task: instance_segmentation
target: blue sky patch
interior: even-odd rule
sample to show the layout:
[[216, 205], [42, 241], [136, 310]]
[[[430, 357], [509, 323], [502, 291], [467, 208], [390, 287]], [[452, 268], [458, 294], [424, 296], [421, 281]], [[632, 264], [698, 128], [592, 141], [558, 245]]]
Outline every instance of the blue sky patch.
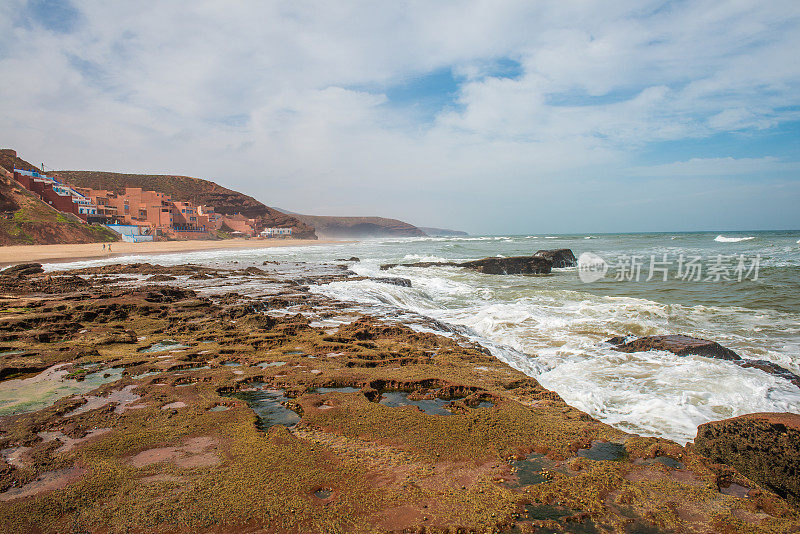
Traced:
[[66, 0], [30, 0], [26, 6], [29, 18], [33, 19], [37, 24], [48, 30], [58, 33], [70, 33], [75, 30], [81, 17], [80, 13], [71, 3]]

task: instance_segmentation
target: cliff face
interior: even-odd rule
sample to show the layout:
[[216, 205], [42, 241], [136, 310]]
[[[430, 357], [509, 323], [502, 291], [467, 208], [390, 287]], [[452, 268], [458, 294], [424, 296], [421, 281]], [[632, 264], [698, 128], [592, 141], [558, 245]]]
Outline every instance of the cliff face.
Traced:
[[424, 232], [415, 226], [399, 220], [379, 217], [351, 217], [317, 216], [293, 214], [293, 216], [307, 224], [314, 227], [319, 235], [327, 237], [342, 238], [384, 237], [389, 236], [407, 237], [426, 236]]
[[291, 227], [295, 238], [315, 239], [316, 235], [313, 226], [306, 223], [291, 215], [286, 214], [269, 207], [247, 195], [221, 186], [211, 181], [185, 176], [129, 174], [97, 171], [59, 171], [55, 172], [65, 181], [76, 186], [113, 190], [122, 193], [126, 187], [137, 187], [147, 190], [161, 191], [170, 195], [175, 199], [213, 206], [218, 213], [229, 215], [240, 213], [249, 218], [261, 219], [267, 226], [284, 227]]
[[[74, 216], [59, 212], [11, 180], [0, 180], [0, 212], [7, 214], [10, 218], [0, 217], [0, 246], [15, 245], [87, 243], [116, 241], [118, 236], [104, 227], [89, 225]], [[36, 167], [17, 157], [13, 151], [3, 149], [0, 153], [0, 166], [12, 173], [14, 168], [25, 170], [40, 171]]]

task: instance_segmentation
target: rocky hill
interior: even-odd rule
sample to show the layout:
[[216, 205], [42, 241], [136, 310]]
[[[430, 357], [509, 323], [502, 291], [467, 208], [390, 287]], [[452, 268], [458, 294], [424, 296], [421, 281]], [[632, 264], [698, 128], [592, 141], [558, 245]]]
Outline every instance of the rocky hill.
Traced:
[[0, 218], [0, 246], [16, 245], [86, 243], [116, 241], [118, 236], [104, 227], [96, 225], [88, 225], [73, 215], [61, 213], [29, 192], [7, 177], [5, 171], [12, 172], [14, 168], [33, 171], [41, 170], [21, 159], [12, 150], [2, 150], [0, 154], [0, 209], [4, 216]]
[[313, 226], [292, 216], [269, 207], [247, 195], [221, 186], [211, 181], [186, 176], [130, 174], [98, 171], [57, 171], [56, 174], [72, 185], [97, 189], [105, 189], [123, 193], [126, 187], [139, 187], [146, 190], [161, 191], [170, 195], [175, 199], [213, 206], [218, 213], [229, 215], [240, 213], [247, 217], [261, 219], [268, 226], [293, 228], [293, 237], [311, 239], [317, 238]]
[[380, 217], [351, 217], [317, 216], [293, 214], [294, 217], [315, 228], [317, 233], [321, 236], [333, 238], [357, 238], [394, 236], [405, 237], [426, 236], [424, 232], [415, 226], [399, 220]]

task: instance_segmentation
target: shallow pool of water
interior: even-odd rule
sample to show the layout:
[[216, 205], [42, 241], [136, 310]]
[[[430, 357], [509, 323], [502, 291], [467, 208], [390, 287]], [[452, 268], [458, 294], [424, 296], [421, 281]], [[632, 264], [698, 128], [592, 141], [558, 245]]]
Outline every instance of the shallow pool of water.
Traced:
[[255, 412], [259, 419], [259, 429], [265, 429], [274, 425], [292, 426], [300, 422], [300, 418], [297, 413], [285, 407], [282, 403], [290, 401], [291, 400], [283, 395], [284, 390], [268, 389], [261, 389], [252, 391], [242, 391], [233, 393], [227, 396], [244, 400], [248, 405]]
[[454, 415], [444, 407], [450, 402], [439, 398], [416, 400], [412, 400], [408, 399], [409, 392], [384, 392], [379, 402], [385, 406], [392, 407], [413, 406], [417, 407], [427, 414], [434, 415]]
[[67, 364], [58, 364], [34, 376], [20, 379], [13, 379], [0, 382], [0, 415], [6, 415], [30, 412], [44, 408], [53, 404], [60, 399], [70, 395], [87, 393], [104, 384], [119, 380], [122, 375], [123, 367], [105, 369], [88, 374], [80, 381], [66, 377], [71, 369]]
[[143, 353], [151, 353], [162, 352], [170, 350], [176, 350], [180, 349], [189, 348], [187, 346], [173, 340], [163, 340], [148, 347], [140, 349], [138, 352]]

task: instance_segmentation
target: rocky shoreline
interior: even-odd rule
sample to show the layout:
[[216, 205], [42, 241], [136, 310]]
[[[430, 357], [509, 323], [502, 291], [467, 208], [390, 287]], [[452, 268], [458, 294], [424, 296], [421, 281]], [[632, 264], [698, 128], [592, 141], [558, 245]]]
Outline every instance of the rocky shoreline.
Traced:
[[[778, 423], [757, 419], [703, 425], [698, 445], [684, 447], [666, 440], [632, 435], [611, 427], [566, 404], [558, 395], [455, 334], [420, 333], [400, 323], [366, 316], [348, 305], [308, 292], [308, 285], [354, 278], [344, 265], [313, 266], [266, 262], [264, 266], [238, 269], [140, 264], [114, 265], [47, 274], [31, 265], [0, 277], [0, 523], [7, 532], [119, 531], [222, 532], [796, 532], [800, 531], [795, 489], [769, 481], [769, 440], [762, 437]], [[764, 462], [749, 470], [740, 436], [748, 433]], [[773, 466], [791, 483], [797, 457], [786, 455]], [[784, 449], [796, 441], [795, 429], [787, 426]], [[404, 284], [400, 278], [379, 281]]]

